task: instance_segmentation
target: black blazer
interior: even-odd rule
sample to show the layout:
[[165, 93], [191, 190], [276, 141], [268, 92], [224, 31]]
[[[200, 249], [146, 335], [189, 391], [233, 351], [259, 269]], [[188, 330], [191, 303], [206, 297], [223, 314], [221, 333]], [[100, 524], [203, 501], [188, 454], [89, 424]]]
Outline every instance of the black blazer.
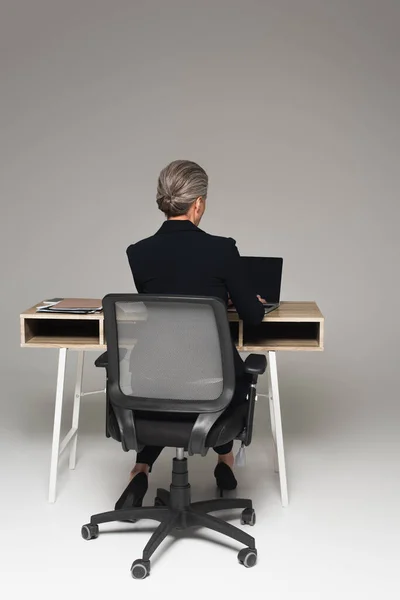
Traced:
[[[248, 324], [258, 325], [264, 317], [264, 309], [247, 278], [234, 240], [207, 234], [187, 220], [166, 221], [155, 235], [128, 247], [127, 254], [136, 287], [139, 293], [182, 295], [193, 295], [217, 297], [227, 303], [229, 295], [242, 320]], [[243, 363], [235, 347], [235, 367], [237, 379], [243, 376]]]

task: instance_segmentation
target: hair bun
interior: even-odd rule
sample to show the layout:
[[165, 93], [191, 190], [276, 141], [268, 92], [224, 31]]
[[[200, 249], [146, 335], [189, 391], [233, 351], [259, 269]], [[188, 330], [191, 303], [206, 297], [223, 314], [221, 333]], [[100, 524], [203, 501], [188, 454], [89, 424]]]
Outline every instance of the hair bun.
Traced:
[[168, 212], [171, 207], [173, 200], [174, 199], [170, 196], [162, 196], [157, 198], [157, 203], [160, 210], [164, 212]]
[[186, 215], [188, 211], [197, 198], [201, 197], [205, 199], [207, 194], [208, 177], [204, 170], [198, 165], [190, 161], [179, 160], [171, 163], [161, 171], [158, 181], [156, 198], [159, 209], [166, 214], [168, 218]]

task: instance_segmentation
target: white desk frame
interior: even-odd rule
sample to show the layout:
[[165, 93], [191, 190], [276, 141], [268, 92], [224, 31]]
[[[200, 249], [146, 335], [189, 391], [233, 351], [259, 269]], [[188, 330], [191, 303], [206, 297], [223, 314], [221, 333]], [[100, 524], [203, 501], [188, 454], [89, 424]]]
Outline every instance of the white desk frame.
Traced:
[[[106, 392], [104, 391], [82, 392], [84, 359], [86, 350], [101, 352], [106, 350], [104, 335], [104, 320], [102, 314], [83, 317], [66, 317], [73, 322], [74, 334], [66, 339], [56, 333], [57, 321], [67, 320], [65, 315], [51, 315], [36, 313], [36, 306], [21, 314], [21, 347], [50, 347], [59, 349], [57, 380], [51, 456], [48, 499], [50, 503], [55, 503], [57, 494], [57, 480], [59, 468], [59, 457], [69, 447], [69, 467], [72, 471], [76, 465], [81, 397]], [[274, 339], [268, 337], [267, 330], [261, 330], [259, 340], [246, 339], [246, 331], [236, 315], [229, 315], [229, 320], [238, 326], [237, 348], [241, 351], [266, 353], [268, 365], [267, 370], [268, 392], [273, 448], [273, 462], [275, 472], [279, 474], [280, 489], [282, 506], [287, 507], [289, 501], [278, 378], [276, 350], [323, 350], [324, 328], [324, 319], [316, 304], [312, 302], [285, 302], [275, 311], [266, 316], [262, 325], [279, 324], [289, 325], [295, 328], [304, 325], [313, 327], [302, 339], [290, 332], [280, 336]], [[71, 429], [61, 440], [61, 423], [62, 419], [67, 353], [69, 349], [78, 353]], [[50, 319], [56, 330], [50, 334], [47, 327], [44, 335], [40, 330], [40, 321]], [[91, 328], [87, 330], [88, 320]], [[77, 332], [82, 326], [82, 333]], [[277, 330], [273, 329], [275, 335]]]

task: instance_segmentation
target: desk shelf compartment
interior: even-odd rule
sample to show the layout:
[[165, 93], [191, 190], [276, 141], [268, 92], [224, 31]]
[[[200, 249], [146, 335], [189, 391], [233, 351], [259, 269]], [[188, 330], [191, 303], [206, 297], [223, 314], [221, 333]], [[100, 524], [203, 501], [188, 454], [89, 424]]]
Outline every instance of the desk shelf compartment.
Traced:
[[261, 347], [267, 350], [287, 350], [294, 351], [299, 350], [303, 351], [308, 350], [322, 350], [322, 334], [320, 322], [268, 322], [266, 321], [256, 327], [248, 326], [244, 326], [243, 337], [243, 345], [240, 349], [244, 351], [256, 352]]
[[104, 344], [103, 327], [103, 321], [99, 319], [44, 318], [32, 317], [26, 317], [21, 320], [21, 345], [24, 347], [45, 347], [45, 346], [57, 348], [66, 347], [70, 348], [89, 349]]

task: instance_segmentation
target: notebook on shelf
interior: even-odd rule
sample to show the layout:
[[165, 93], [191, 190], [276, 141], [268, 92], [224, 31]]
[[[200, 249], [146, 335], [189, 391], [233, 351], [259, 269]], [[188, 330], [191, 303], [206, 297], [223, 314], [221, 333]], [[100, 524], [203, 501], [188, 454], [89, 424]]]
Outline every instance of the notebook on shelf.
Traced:
[[44, 302], [43, 305], [37, 308], [37, 312], [55, 313], [78, 314], [89, 314], [98, 312], [102, 310], [102, 304], [101, 300], [95, 299], [88, 299], [67, 298], [54, 302], [50, 301]]

